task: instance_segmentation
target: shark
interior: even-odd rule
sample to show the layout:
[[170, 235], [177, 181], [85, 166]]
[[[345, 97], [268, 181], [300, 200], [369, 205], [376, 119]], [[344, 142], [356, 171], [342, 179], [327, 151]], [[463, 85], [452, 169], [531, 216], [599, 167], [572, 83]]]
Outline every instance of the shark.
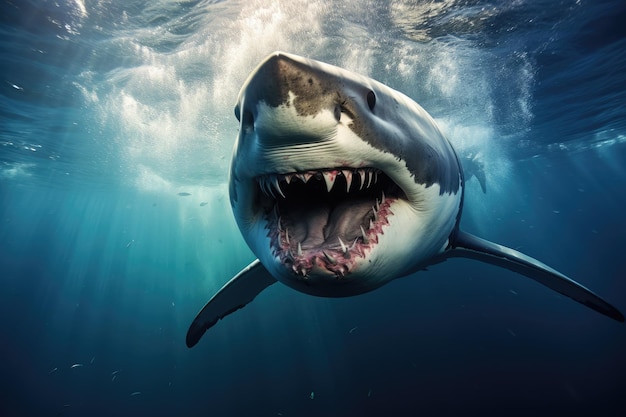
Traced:
[[278, 281], [302, 293], [323, 297], [348, 297], [372, 291], [400, 277], [405, 277], [435, 264], [457, 257], [474, 259], [517, 272], [610, 318], [623, 323], [625, 317], [618, 309], [582, 285], [556, 270], [521, 252], [467, 233], [460, 228], [464, 197], [465, 179], [461, 161], [452, 145], [430, 115], [408, 96], [368, 77], [322, 62], [283, 52], [275, 52], [266, 57], [252, 72], [242, 86], [234, 110], [239, 126], [229, 172], [229, 197], [234, 217], [245, 241], [257, 258], [226, 283], [203, 307], [192, 322], [186, 336], [187, 347], [194, 347], [209, 328], [221, 319], [250, 303], [257, 295]]

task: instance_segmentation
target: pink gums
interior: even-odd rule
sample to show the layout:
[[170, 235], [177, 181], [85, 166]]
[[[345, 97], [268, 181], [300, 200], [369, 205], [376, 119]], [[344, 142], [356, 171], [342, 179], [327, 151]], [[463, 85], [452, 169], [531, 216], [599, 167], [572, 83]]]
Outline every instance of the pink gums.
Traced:
[[293, 238], [287, 238], [288, 230], [282, 230], [278, 224], [278, 219], [268, 214], [267, 235], [271, 241], [270, 245], [274, 256], [278, 257], [280, 262], [298, 276], [306, 279], [311, 271], [317, 270], [321, 272], [327, 271], [332, 273], [339, 279], [343, 278], [349, 274], [356, 264], [357, 260], [365, 258], [372, 249], [378, 243], [379, 235], [384, 234], [383, 227], [389, 224], [388, 219], [393, 213], [390, 208], [395, 198], [388, 198], [380, 205], [375, 217], [372, 212], [372, 220], [370, 224], [362, 225], [365, 232], [365, 237], [359, 236], [349, 241], [344, 241], [346, 249], [345, 253], [338, 241], [331, 246], [302, 250], [301, 254], [298, 254], [298, 242]]

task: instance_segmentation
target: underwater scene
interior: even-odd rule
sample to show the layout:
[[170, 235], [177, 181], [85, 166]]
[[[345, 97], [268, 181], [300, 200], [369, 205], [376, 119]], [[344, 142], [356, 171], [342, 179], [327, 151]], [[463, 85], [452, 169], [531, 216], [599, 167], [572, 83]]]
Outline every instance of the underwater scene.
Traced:
[[[328, 416], [626, 416], [626, 325], [618, 319], [626, 310], [626, 3], [622, 0], [469, 0], [188, 0], [5, 0], [0, 7], [0, 416]], [[385, 155], [417, 189], [419, 208], [451, 195], [457, 196], [452, 214], [431, 209], [431, 220], [404, 221], [393, 202], [406, 197], [387, 175], [380, 174], [384, 197], [364, 209], [352, 207], [340, 217], [366, 213], [372, 226], [344, 243], [352, 252], [377, 239], [376, 278], [391, 281], [354, 296], [331, 297], [303, 292], [313, 271], [292, 260], [311, 250], [294, 228], [290, 249], [283, 254], [299, 284], [268, 286], [243, 308], [237, 297], [201, 325], [215, 324], [188, 348], [187, 330], [208, 300], [257, 257], [271, 271], [270, 257], [253, 250], [270, 225], [251, 237], [246, 228], [255, 221], [233, 212], [233, 206], [246, 199], [240, 172], [253, 172], [260, 187], [253, 200], [267, 211], [307, 175], [339, 184], [352, 193], [378, 179], [369, 165], [320, 165], [331, 154], [308, 152], [298, 157], [318, 161], [320, 171], [283, 170], [281, 175], [257, 176], [274, 162], [245, 158], [250, 128], [262, 132], [318, 126], [322, 119], [346, 123], [340, 137], [346, 147]], [[330, 93], [345, 96], [340, 107], [302, 116], [320, 103], [312, 97], [306, 110], [287, 100], [279, 107], [259, 103], [252, 122], [249, 102], [269, 103], [276, 89], [249, 75], [275, 50], [344, 68], [333, 73], [341, 88]], [[438, 260], [408, 249], [435, 236], [452, 245], [454, 236], [444, 223], [535, 258], [592, 291], [622, 313], [603, 313], [594, 301], [572, 300], [569, 293], [507, 265], [460, 257]], [[464, 170], [462, 191], [423, 170], [425, 158], [391, 142], [406, 120], [402, 98], [365, 82], [370, 78], [408, 96], [425, 110], [451, 144]], [[341, 239], [317, 254], [339, 283], [346, 272], [335, 261], [348, 251]], [[282, 225], [295, 223], [300, 203], [280, 203], [273, 240], [288, 241]], [[345, 103], [357, 100], [346, 88], [365, 88], [361, 108], [351, 111]], [[318, 194], [297, 191], [298, 199], [315, 206]], [[418, 226], [413, 238], [385, 238]], [[303, 136], [276, 135], [303, 147]], [[379, 123], [361, 111], [368, 108], [386, 121]], [[397, 272], [413, 261], [419, 268]], [[377, 229], [378, 216], [389, 222]]]

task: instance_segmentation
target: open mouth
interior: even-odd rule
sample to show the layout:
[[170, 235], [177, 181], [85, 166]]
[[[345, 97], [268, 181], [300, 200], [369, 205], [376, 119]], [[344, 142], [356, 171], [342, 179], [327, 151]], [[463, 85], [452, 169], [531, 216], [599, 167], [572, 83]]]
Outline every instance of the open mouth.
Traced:
[[312, 271], [334, 275], [338, 278], [346, 277], [359, 259], [364, 258], [378, 242], [379, 235], [383, 234], [383, 226], [388, 225], [388, 218], [393, 215], [391, 207], [396, 199], [406, 199], [404, 192], [383, 172], [374, 168], [333, 168], [283, 174], [271, 174], [258, 177], [260, 205], [266, 213], [267, 227], [273, 254], [280, 262], [299, 276], [306, 279]]

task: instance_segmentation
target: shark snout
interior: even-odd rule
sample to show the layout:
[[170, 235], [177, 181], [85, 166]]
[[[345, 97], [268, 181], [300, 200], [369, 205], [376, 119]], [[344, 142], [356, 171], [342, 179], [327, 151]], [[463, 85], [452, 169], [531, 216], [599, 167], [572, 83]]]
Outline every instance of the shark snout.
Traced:
[[[268, 116], [268, 112], [280, 108], [291, 108], [295, 116], [299, 117], [314, 116], [325, 110], [339, 117], [339, 107], [341, 99], [341, 88], [336, 77], [326, 72], [314, 61], [280, 52], [276, 52], [265, 59], [252, 74], [241, 90], [235, 110], [235, 114], [244, 129], [257, 129], [269, 124], [269, 120], [262, 119]], [[285, 120], [284, 114], [280, 120]]]

